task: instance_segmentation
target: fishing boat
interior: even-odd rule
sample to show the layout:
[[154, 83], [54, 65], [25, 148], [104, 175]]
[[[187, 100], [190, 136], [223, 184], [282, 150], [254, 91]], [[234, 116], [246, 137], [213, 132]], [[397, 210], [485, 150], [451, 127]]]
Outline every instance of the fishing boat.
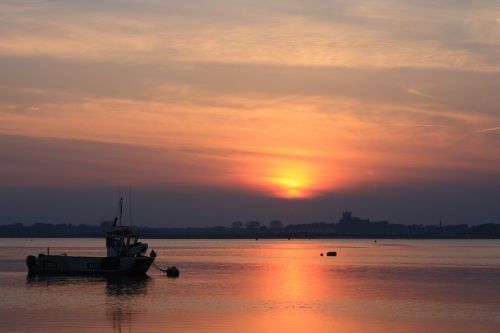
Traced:
[[69, 256], [65, 254], [57, 255], [51, 255], [48, 248], [46, 254], [42, 253], [37, 256], [30, 255], [26, 258], [26, 262], [28, 269], [30, 275], [37, 274], [112, 274], [135, 275], [144, 275], [153, 263], [156, 256], [155, 252], [152, 250], [149, 256], [145, 255], [149, 244], [139, 242], [139, 237], [129, 226], [122, 226], [123, 197], [119, 202], [119, 217], [115, 218], [111, 230], [106, 233], [106, 241], [107, 257]]

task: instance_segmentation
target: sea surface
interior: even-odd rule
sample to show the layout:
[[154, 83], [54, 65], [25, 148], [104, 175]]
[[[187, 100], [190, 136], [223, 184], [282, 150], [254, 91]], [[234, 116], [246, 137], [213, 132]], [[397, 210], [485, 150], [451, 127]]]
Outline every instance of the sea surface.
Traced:
[[[500, 332], [500, 240], [376, 240], [219, 240], [146, 240], [158, 254], [157, 261], [160, 266], [176, 265], [181, 273], [179, 278], [168, 278], [152, 267], [144, 279], [61, 276], [28, 278], [25, 256], [48, 251], [73, 255], [104, 255], [104, 239], [0, 239], [0, 332], [310, 332], [361, 332], [365, 333], [410, 332], [458, 333], [463, 332]], [[337, 251], [338, 257], [319, 256], [328, 251]]]

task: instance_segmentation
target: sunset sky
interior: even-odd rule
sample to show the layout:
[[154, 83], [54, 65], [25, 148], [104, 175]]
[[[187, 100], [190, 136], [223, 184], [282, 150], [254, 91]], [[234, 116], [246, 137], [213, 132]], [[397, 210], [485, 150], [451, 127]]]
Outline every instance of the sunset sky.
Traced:
[[354, 215], [403, 223], [500, 223], [500, 0], [403, 0], [330, 0], [245, 0], [179, 1], [157, 0], [42, 1], [0, 0], [0, 223], [66, 222], [95, 224], [113, 216], [119, 186], [134, 189], [136, 223], [165, 226], [228, 225], [233, 221], [282, 219], [284, 223], [336, 221], [343, 210], [354, 210]]

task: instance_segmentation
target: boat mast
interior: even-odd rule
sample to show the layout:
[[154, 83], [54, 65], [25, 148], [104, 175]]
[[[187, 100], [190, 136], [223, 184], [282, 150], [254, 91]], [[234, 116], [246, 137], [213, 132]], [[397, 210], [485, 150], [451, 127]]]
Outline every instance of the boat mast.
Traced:
[[129, 224], [131, 228], [132, 226], [132, 189], [130, 184], [129, 191]]
[[119, 224], [121, 228], [122, 225], [122, 220], [123, 204], [123, 199], [121, 196], [119, 203]]

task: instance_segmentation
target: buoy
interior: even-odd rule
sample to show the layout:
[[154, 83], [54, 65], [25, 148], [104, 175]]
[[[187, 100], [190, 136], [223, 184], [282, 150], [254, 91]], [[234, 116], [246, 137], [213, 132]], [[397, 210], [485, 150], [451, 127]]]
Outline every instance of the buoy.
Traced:
[[174, 266], [167, 268], [166, 273], [167, 277], [179, 277], [180, 273], [178, 269]]
[[333, 251], [329, 252], [327, 252], [327, 256], [337, 256], [337, 252]]
[[323, 256], [323, 253], [319, 254], [322, 256]]

